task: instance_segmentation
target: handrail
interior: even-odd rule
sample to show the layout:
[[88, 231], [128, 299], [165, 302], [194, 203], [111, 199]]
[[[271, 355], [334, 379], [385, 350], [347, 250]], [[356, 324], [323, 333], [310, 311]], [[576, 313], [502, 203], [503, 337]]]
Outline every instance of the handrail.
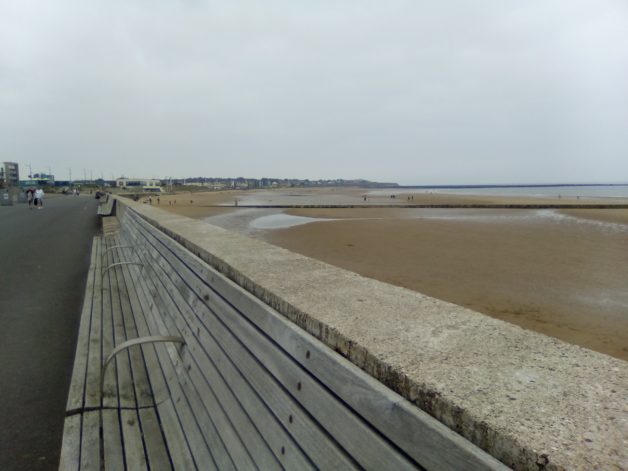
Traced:
[[179, 343], [185, 345], [186, 343], [183, 338], [175, 336], [147, 336], [126, 341], [115, 348], [107, 357], [102, 367], [100, 381], [100, 388], [101, 400], [103, 396], [104, 380], [106, 370], [109, 363], [117, 354], [133, 346], [149, 343]]
[[110, 269], [116, 266], [125, 265], [138, 265], [144, 267], [144, 264], [139, 262], [115, 262], [106, 267], [104, 271], [102, 271], [100, 275], [104, 277], [105, 273]]

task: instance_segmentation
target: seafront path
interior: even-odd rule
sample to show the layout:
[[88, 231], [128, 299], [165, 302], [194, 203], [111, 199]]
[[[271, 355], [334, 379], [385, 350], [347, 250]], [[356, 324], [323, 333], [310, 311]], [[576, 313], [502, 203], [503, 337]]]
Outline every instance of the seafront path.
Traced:
[[26, 470], [57, 469], [60, 451], [66, 401], [71, 374], [83, 293], [89, 264], [92, 239], [99, 226], [96, 211], [96, 199], [87, 195], [79, 197], [65, 196], [52, 196], [45, 199], [43, 210], [29, 209], [25, 203], [0, 207], [0, 470]]

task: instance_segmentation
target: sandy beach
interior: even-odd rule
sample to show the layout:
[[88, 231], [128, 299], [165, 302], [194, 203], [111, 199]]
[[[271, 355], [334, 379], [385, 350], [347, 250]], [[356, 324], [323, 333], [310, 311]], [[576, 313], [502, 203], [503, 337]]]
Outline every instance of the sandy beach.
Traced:
[[[214, 192], [161, 196], [160, 208], [260, 238], [274, 244], [378, 280], [415, 290], [557, 338], [623, 359], [628, 359], [628, 209], [428, 209], [406, 208], [407, 204], [502, 204], [557, 203], [556, 199], [448, 195], [400, 192], [393, 198], [386, 194], [367, 196], [368, 204], [393, 207], [266, 209], [246, 208], [250, 204], [314, 204], [360, 204], [369, 190], [328, 188], [313, 190], [286, 190], [251, 192]], [[561, 203], [583, 204], [588, 201], [562, 198]]]

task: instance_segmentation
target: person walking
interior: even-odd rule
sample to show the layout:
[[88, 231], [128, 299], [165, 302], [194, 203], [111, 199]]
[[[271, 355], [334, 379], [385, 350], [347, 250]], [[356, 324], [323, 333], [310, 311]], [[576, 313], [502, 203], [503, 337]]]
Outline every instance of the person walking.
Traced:
[[35, 205], [38, 206], [38, 210], [43, 208], [43, 202], [44, 192], [41, 188], [37, 188], [37, 190], [35, 190]]
[[29, 209], [32, 209], [33, 205], [34, 196], [33, 194], [34, 192], [32, 188], [28, 188], [26, 191], [26, 195], [29, 207]]

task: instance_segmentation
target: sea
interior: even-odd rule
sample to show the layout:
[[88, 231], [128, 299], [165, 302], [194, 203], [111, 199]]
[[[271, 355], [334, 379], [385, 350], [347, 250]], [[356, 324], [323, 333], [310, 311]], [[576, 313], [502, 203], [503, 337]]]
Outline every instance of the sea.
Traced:
[[[585, 198], [628, 198], [628, 183], [624, 184], [584, 184], [580, 185], [570, 184], [542, 185], [491, 185], [481, 186], [477, 185], [463, 186], [408, 186], [398, 187], [397, 191], [404, 191], [411, 190], [415, 191], [448, 194], [473, 195], [506, 196], [549, 197], [555, 198], [560, 197], [574, 198], [579, 196]], [[392, 188], [372, 190], [370, 194], [385, 195], [390, 194], [393, 190]]]

